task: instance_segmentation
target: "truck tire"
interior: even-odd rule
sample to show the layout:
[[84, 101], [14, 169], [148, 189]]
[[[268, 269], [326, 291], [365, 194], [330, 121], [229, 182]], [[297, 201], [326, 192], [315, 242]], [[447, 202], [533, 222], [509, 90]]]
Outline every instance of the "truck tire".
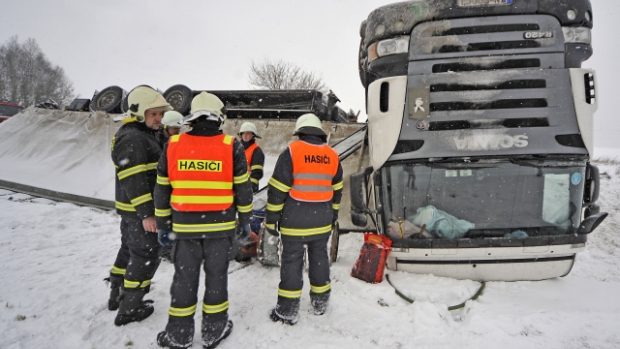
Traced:
[[365, 42], [366, 20], [364, 20], [360, 26], [360, 41], [358, 55], [358, 68], [360, 80], [365, 88], [367, 87], [366, 66], [366, 60], [367, 52], [366, 54]]
[[124, 94], [125, 96], [125, 91], [121, 87], [117, 86], [109, 86], [94, 96], [90, 103], [90, 111], [103, 111], [107, 113], [121, 113], [121, 105]]
[[367, 73], [366, 71], [367, 67], [366, 60], [367, 62], [366, 55], [366, 51], [363, 46], [363, 43], [364, 39], [362, 38], [360, 43], [358, 57], [358, 68], [360, 80], [365, 89], [366, 87], [367, 89], [367, 81], [368, 81], [367, 77]]
[[192, 99], [193, 97], [193, 91], [186, 86], [181, 84], [177, 84], [169, 88], [165, 91], [163, 95], [166, 100], [174, 109], [183, 115], [187, 115], [189, 113]]

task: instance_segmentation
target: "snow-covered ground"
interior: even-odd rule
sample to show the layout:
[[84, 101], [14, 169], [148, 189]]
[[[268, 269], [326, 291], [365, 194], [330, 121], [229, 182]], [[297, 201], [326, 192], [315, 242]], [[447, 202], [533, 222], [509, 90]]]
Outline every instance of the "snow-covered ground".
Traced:
[[600, 163], [611, 162], [620, 162], [620, 151], [618, 148], [614, 148], [594, 147], [594, 154], [592, 158], [596, 161]]
[[[332, 266], [333, 295], [328, 313], [320, 317], [310, 314], [306, 280], [299, 324], [293, 327], [271, 323], [266, 314], [275, 303], [279, 272], [256, 263], [243, 269], [236, 263], [232, 263], [229, 276], [230, 314], [236, 325], [232, 334], [220, 348], [481, 348], [620, 348], [620, 268], [620, 165], [616, 163], [601, 164], [602, 182], [601, 207], [611, 215], [590, 237], [586, 251], [579, 254], [575, 267], [567, 277], [537, 282], [490, 282], [480, 299], [468, 303], [464, 310], [453, 312], [446, 311], [446, 305], [459, 303], [475, 292], [478, 284], [472, 281], [391, 272], [392, 280], [407, 294], [419, 300], [414, 305], [404, 302], [385, 281], [374, 286], [348, 276], [361, 244], [361, 235], [342, 236], [339, 261]], [[36, 198], [0, 190], [0, 349], [31, 348], [156, 348], [155, 336], [166, 324], [173, 267], [164, 261], [157, 272], [149, 298], [155, 301], [155, 314], [144, 321], [118, 328], [113, 325], [114, 312], [106, 310], [108, 290], [102, 279], [106, 277], [119, 244], [119, 219], [114, 213]], [[194, 348], [201, 347], [196, 337]]]

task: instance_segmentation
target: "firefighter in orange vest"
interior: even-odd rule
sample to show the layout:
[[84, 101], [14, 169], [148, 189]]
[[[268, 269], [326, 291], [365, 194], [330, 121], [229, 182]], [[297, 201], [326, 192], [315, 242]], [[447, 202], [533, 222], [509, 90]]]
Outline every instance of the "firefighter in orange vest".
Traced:
[[118, 326], [145, 319], [154, 312], [152, 301], [142, 299], [149, 292], [151, 281], [159, 265], [157, 231], [153, 195], [156, 179], [156, 167], [162, 150], [157, 135], [164, 112], [172, 109], [160, 93], [148, 86], [143, 85], [135, 88], [128, 94], [129, 116], [123, 120], [123, 124], [115, 135], [112, 146], [112, 157], [116, 170], [115, 208], [121, 219], [121, 245], [110, 273], [111, 290], [108, 305], [108, 310], [118, 310], [114, 323]]
[[[191, 128], [189, 132], [171, 137], [164, 150], [157, 169], [157, 184], [155, 190], [155, 209], [160, 241], [164, 245], [174, 241], [172, 256], [175, 269], [171, 290], [171, 299], [167, 328], [157, 335], [157, 345], [170, 348], [187, 348], [192, 346], [194, 333], [194, 315], [197, 310], [202, 312], [202, 339], [204, 348], [214, 348], [232, 332], [232, 322], [228, 317], [227, 271], [229, 262], [228, 257], [235, 231], [237, 213], [245, 235], [249, 234], [249, 224], [252, 208], [252, 191], [243, 146], [234, 137], [223, 134], [220, 129], [225, 117], [224, 105], [217, 96], [202, 91], [191, 102], [191, 113], [186, 120]], [[197, 292], [199, 287], [200, 269], [203, 264], [205, 273], [205, 290], [202, 307], [198, 307]]]
[[264, 153], [263, 152], [256, 142], [256, 140], [261, 138], [258, 134], [257, 129], [255, 124], [251, 122], [244, 122], [241, 126], [239, 132], [240, 138], [245, 150], [246, 159], [248, 164], [248, 171], [250, 174], [250, 179], [252, 183], [252, 189], [255, 194], [259, 188], [259, 182], [263, 175], [263, 170], [265, 159]]
[[309, 264], [310, 298], [315, 315], [322, 315], [326, 311], [331, 289], [327, 242], [334, 224], [337, 220], [343, 185], [343, 171], [337, 154], [326, 142], [326, 135], [317, 116], [313, 114], [304, 114], [297, 119], [294, 135], [298, 136], [278, 158], [272, 177], [269, 182], [267, 212], [265, 228], [272, 235], [281, 235], [282, 245], [280, 280], [277, 304], [270, 314], [271, 320], [293, 325], [297, 322], [303, 282], [303, 267], [304, 245], [307, 245]]

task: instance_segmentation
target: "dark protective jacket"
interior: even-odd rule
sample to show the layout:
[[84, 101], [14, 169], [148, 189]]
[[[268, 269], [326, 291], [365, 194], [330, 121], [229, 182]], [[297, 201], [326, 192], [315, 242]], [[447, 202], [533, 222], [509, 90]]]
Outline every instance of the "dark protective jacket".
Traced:
[[248, 170], [250, 173], [250, 178], [252, 185], [253, 192], [257, 192], [259, 188], [259, 182], [263, 175], [263, 169], [265, 160], [265, 156], [261, 148], [255, 143], [255, 139], [253, 139], [249, 142], [242, 142], [245, 150], [246, 158], [248, 162]]
[[[232, 138], [233, 183], [234, 201], [230, 207], [221, 211], [189, 212], [181, 212], [171, 208], [170, 201], [173, 189], [169, 177], [168, 149], [169, 143], [165, 146], [157, 167], [157, 184], [155, 188], [155, 214], [157, 218], [158, 229], [165, 229], [175, 231], [177, 239], [208, 238], [219, 238], [232, 236], [235, 230], [235, 220], [238, 212], [240, 224], [249, 224], [252, 210], [252, 191], [248, 173], [244, 150], [240, 142]], [[194, 136], [204, 137], [206, 142], [214, 141], [221, 138], [222, 133], [212, 122], [198, 122], [187, 134]], [[188, 160], [192, 155], [188, 154]]]
[[[337, 171], [331, 180], [333, 193], [331, 200], [320, 202], [299, 201], [292, 198], [289, 193], [294, 184], [293, 169], [295, 165], [291, 156], [290, 148], [287, 148], [279, 157], [275, 166], [273, 175], [269, 182], [266, 227], [273, 228], [278, 224], [282, 239], [313, 240], [326, 238], [331, 231], [332, 224], [337, 218], [343, 187], [343, 170], [338, 160]], [[320, 145], [325, 143], [321, 137], [309, 135], [300, 135], [300, 140], [311, 144]], [[322, 166], [316, 162], [315, 166]]]
[[154, 215], [153, 192], [156, 180], [156, 168], [162, 149], [157, 135], [157, 131], [149, 129], [144, 123], [133, 121], [127, 121], [117, 132], [112, 141], [112, 159], [114, 163], [116, 175], [115, 180], [115, 205], [118, 213], [127, 217], [143, 219]]

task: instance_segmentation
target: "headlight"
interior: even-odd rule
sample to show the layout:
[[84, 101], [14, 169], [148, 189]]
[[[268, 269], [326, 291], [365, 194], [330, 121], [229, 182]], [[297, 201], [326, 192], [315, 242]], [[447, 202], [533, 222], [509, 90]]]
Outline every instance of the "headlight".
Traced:
[[590, 45], [592, 37], [591, 36], [591, 29], [584, 27], [562, 27], [565, 43], [582, 43]]
[[368, 62], [371, 62], [380, 57], [382, 57], [395, 54], [406, 53], [408, 52], [409, 46], [410, 36], [402, 36], [396, 38], [388, 39], [376, 42], [372, 44], [368, 47]]

